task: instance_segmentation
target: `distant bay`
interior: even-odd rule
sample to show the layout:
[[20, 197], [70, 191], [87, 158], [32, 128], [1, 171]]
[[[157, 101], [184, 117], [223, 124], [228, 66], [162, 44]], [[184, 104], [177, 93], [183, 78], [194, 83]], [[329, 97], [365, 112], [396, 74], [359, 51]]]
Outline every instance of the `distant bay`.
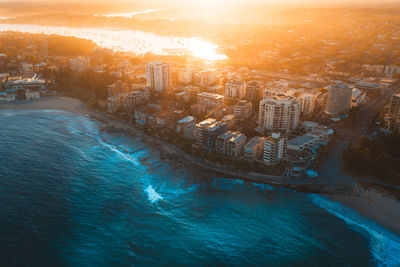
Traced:
[[12, 31], [39, 34], [52, 34], [64, 36], [72, 36], [80, 38], [92, 40], [100, 47], [112, 49], [116, 51], [131, 52], [139, 55], [143, 55], [147, 53], [152, 53], [158, 55], [164, 55], [189, 54], [196, 58], [212, 61], [226, 59], [225, 55], [215, 52], [218, 46], [195, 37], [188, 38], [168, 36], [160, 36], [153, 33], [140, 31], [128, 30], [123, 30], [107, 28], [76, 28], [66, 27], [46, 26], [26, 24], [0, 24], [0, 31]]

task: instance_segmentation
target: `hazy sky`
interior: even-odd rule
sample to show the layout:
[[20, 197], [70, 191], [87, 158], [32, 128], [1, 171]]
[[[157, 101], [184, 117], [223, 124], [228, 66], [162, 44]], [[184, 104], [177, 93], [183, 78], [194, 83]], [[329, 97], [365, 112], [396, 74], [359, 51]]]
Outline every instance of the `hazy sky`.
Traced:
[[[200, 3], [209, 2], [213, 3], [217, 2], [234, 3], [254, 3], [277, 4], [285, 3], [290, 4], [306, 4], [343, 3], [371, 4], [372, 3], [380, 4], [384, 2], [389, 3], [399, 3], [399, 0], [118, 0], [114, 2], [130, 2], [135, 3], [139, 2], [143, 3], [150, 2], [175, 3], [181, 2], [182, 3]], [[62, 2], [71, 3], [69, 2], [92, 3], [111, 3], [108, 1], [100, 0], [87, 0], [83, 1], [73, 0], [53, 0], [49, 1], [37, 0], [0, 0], [0, 2], [35, 2], [39, 3], [48, 2], [46, 3]]]
[[[0, 0], [0, 13], [6, 10], [11, 12], [24, 9], [24, 12], [29, 12], [30, 7], [34, 8], [30, 12], [37, 12], [37, 8], [43, 8], [41, 11], [48, 12], [50, 8], [59, 8], [60, 3], [65, 5], [62, 10], [73, 9], [78, 13], [83, 11], [82, 7], [103, 10], [110, 10], [129, 9], [127, 12], [131, 9], [138, 10], [150, 8], [155, 9], [186, 7], [214, 7], [219, 9], [227, 7], [261, 5], [266, 6], [299, 6], [310, 7], [314, 6], [325, 7], [336, 7], [349, 5], [363, 7], [373, 6], [377, 5], [381, 7], [392, 7], [394, 4], [400, 7], [400, 0], [116, 0], [112, 1], [98, 0], [49, 0], [45, 1], [41, 0]], [[25, 6], [23, 2], [27, 3]]]

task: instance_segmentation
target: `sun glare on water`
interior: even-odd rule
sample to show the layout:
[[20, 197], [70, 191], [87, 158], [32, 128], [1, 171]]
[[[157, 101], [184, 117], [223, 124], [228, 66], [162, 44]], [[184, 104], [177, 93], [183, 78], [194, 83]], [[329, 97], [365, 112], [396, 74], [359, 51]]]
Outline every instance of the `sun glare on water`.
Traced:
[[190, 38], [166, 36], [160, 36], [152, 33], [139, 31], [96, 28], [81, 28], [59, 27], [34, 25], [4, 24], [0, 24], [0, 31], [10, 31], [52, 34], [66, 36], [72, 36], [91, 40], [101, 47], [112, 49], [116, 51], [131, 52], [139, 55], [143, 55], [147, 53], [152, 53], [157, 55], [188, 54], [194, 57], [210, 61], [223, 60], [227, 58], [225, 55], [216, 53], [218, 46], [209, 42], [204, 41], [198, 38]]

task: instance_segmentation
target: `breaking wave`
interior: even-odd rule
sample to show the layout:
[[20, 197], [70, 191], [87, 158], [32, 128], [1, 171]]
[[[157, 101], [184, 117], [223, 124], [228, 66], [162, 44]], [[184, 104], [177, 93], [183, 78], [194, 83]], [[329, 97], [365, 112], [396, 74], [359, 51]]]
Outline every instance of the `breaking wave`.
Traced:
[[151, 185], [149, 185], [145, 190], [146, 194], [147, 193], [149, 201], [152, 203], [154, 203], [158, 202], [158, 201], [163, 199], [161, 195], [157, 193]]
[[367, 234], [368, 240], [369, 238], [370, 251], [378, 266], [400, 266], [400, 238], [372, 221], [362, 216], [350, 209], [337, 202], [333, 202], [322, 196], [313, 194], [311, 198], [314, 204], [326, 210], [337, 217], [341, 219], [351, 226], [357, 231], [363, 234]]

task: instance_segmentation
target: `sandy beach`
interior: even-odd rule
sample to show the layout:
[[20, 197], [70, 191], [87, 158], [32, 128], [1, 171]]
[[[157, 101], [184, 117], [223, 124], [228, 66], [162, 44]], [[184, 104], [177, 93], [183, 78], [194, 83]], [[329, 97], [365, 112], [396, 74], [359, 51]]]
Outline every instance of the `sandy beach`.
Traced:
[[[146, 141], [156, 145], [166, 152], [177, 155], [185, 159], [187, 155], [175, 148], [151, 137], [124, 122], [116, 120], [110, 120], [106, 114], [93, 110], [88, 109], [84, 103], [77, 99], [66, 97], [53, 97], [51, 98], [45, 98], [38, 101], [0, 104], [0, 109], [16, 109], [39, 110], [61, 110], [68, 111], [90, 116], [109, 126], [125, 130], [130, 133], [141, 137]], [[379, 192], [367, 191], [360, 189], [357, 193], [358, 196], [353, 196], [331, 195], [327, 196], [332, 200], [342, 203], [343, 205], [352, 209], [364, 216], [371, 219], [391, 231], [400, 235], [400, 202]]]
[[390, 196], [389, 196], [377, 191], [360, 189], [358, 193], [360, 196], [352, 196], [332, 195], [326, 196], [332, 200], [339, 202], [345, 206], [350, 208], [356, 211], [363, 216], [371, 219], [375, 222], [379, 224], [389, 230], [400, 235], [400, 202]]
[[82, 114], [89, 113], [89, 111], [84, 103], [77, 99], [66, 97], [51, 97], [49, 98], [43, 98], [37, 101], [24, 102], [10, 103], [0, 103], [0, 109], [17, 109], [38, 110], [61, 110], [80, 113]]

